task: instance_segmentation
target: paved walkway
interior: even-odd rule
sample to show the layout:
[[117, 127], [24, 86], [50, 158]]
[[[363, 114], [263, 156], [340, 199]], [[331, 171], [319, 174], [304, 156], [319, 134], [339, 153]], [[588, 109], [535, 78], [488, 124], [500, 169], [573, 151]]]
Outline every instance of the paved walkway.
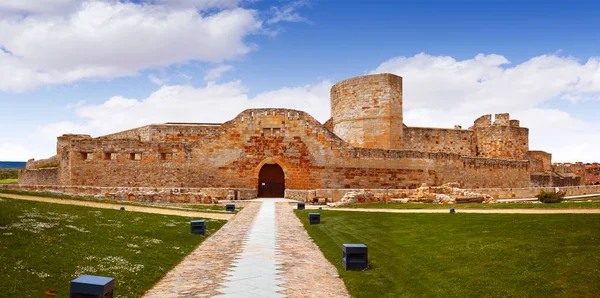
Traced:
[[250, 204], [188, 256], [142, 297], [322, 297], [350, 297], [334, 266], [330, 264], [310, 238], [293, 212], [288, 199], [264, 199]]
[[265, 200], [262, 203], [259, 211], [245, 240], [241, 253], [237, 256], [237, 260], [233, 264], [234, 268], [226, 279], [228, 281], [221, 284], [226, 287], [218, 291], [225, 294], [216, 297], [286, 297], [278, 292], [285, 289], [279, 286], [281, 283], [279, 273], [280, 264], [276, 257], [276, 231], [275, 200]]
[[224, 287], [219, 283], [226, 282], [227, 271], [231, 266], [238, 253], [242, 251], [243, 243], [261, 204], [255, 203], [248, 205], [214, 234], [209, 237], [179, 264], [169, 272], [151, 289], [145, 293], [142, 297], [211, 297], [223, 294], [218, 289]]
[[[215, 219], [226, 220], [230, 219], [235, 215], [231, 214], [209, 212], [201, 212], [180, 210], [172, 209], [148, 207], [131, 205], [123, 205], [127, 211], [158, 214], [169, 215], [176, 215], [190, 217], [197, 217]], [[12, 194], [4, 193], [0, 193], [0, 197], [4, 197], [8, 198], [43, 202], [91, 207], [107, 209], [112, 209], [119, 210], [122, 205], [115, 203], [107, 203], [86, 201], [54, 198], [33, 196]]]

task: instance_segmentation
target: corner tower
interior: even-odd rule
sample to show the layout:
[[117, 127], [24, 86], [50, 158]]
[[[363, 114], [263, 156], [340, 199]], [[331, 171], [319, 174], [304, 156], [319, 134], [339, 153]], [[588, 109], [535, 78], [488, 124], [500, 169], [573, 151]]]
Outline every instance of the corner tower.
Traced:
[[402, 107], [402, 77], [386, 73], [356, 77], [341, 81], [333, 86], [330, 94], [333, 130], [335, 134], [355, 147], [391, 149], [402, 149], [403, 124]]

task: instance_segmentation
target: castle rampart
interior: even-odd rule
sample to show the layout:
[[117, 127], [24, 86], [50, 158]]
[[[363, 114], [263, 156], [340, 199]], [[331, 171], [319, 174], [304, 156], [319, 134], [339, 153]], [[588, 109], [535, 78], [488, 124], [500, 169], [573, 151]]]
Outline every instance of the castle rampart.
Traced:
[[[518, 120], [511, 120], [508, 114], [497, 114], [493, 123], [491, 115], [485, 115], [475, 120], [473, 127], [464, 130], [459, 125], [452, 129], [409, 127], [402, 123], [402, 79], [389, 73], [355, 78], [340, 82], [332, 88], [332, 118], [323, 125], [305, 112], [288, 109], [248, 109], [224, 124], [178, 123], [155, 124], [95, 138], [85, 135], [62, 135], [57, 142], [57, 155], [48, 160], [58, 163], [55, 168], [40, 172], [35, 166], [41, 161], [30, 161], [27, 168], [20, 176], [25, 184], [47, 184], [71, 186], [253, 189], [260, 193], [262, 187], [269, 183], [277, 183], [277, 194], [283, 197], [283, 189], [301, 192], [317, 189], [351, 189], [418, 188], [423, 182], [433, 186], [455, 181], [465, 188], [498, 187], [526, 187], [532, 185], [571, 185], [581, 182], [566, 174], [555, 173], [555, 167], [550, 167], [552, 156], [544, 151], [528, 151], [528, 129], [521, 127]], [[260, 173], [265, 165], [277, 165], [285, 175], [276, 182], [261, 180]]]
[[473, 130], [433, 128], [407, 127], [404, 130], [404, 135], [403, 139], [404, 143], [403, 148], [409, 150], [428, 152], [446, 152], [459, 154], [465, 156], [475, 156], [475, 144], [473, 138]]

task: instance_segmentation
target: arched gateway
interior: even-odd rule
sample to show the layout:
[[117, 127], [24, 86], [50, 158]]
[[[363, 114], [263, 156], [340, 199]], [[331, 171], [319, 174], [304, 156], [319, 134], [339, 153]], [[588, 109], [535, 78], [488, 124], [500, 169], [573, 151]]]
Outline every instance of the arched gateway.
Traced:
[[269, 198], [283, 198], [285, 189], [285, 176], [283, 170], [279, 165], [275, 164], [265, 164], [261, 169], [259, 174], [258, 197]]

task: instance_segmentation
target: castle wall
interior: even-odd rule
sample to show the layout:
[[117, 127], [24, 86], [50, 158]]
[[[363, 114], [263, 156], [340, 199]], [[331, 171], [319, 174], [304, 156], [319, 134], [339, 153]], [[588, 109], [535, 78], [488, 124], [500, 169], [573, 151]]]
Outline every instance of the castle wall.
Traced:
[[528, 138], [529, 132], [528, 128], [518, 127], [518, 122], [512, 122], [512, 127], [508, 114], [496, 114], [496, 119], [493, 124], [490, 124], [491, 116], [487, 115], [481, 117], [475, 121], [475, 125], [473, 126], [477, 157], [494, 158], [516, 160], [524, 160], [528, 150]]
[[19, 184], [40, 185], [59, 185], [59, 170], [56, 166], [52, 168], [33, 169], [21, 170], [20, 169], [18, 177]]
[[69, 152], [71, 175], [71, 185], [108, 186], [129, 186], [256, 188], [258, 184], [258, 173], [263, 164], [277, 163], [284, 169], [286, 188], [294, 189], [349, 188], [384, 188], [390, 186], [397, 188], [415, 188], [424, 183], [435, 185], [458, 181], [465, 187], [526, 186], [528, 182], [528, 161], [504, 161], [481, 158], [468, 158], [457, 154], [361, 148], [354, 148], [339, 138], [309, 115], [303, 112], [280, 109], [246, 110], [234, 119], [222, 125], [220, 129], [195, 142], [187, 144], [179, 142], [144, 142], [133, 140], [114, 140], [98, 139], [73, 141]]
[[140, 127], [119, 132], [102, 136], [101, 139], [115, 140], [126, 139], [134, 140], [147, 141], [150, 139], [150, 128], [151, 124], [146, 126]]
[[548, 172], [552, 171], [551, 154], [543, 151], [528, 151], [527, 156], [531, 163], [533, 172]]
[[410, 127], [405, 127], [403, 130], [403, 149], [410, 150], [428, 152], [444, 152], [453, 153], [465, 156], [475, 156], [475, 145], [473, 139], [473, 131], [471, 130], [432, 128]]
[[402, 149], [403, 126], [402, 119], [402, 78], [391, 74], [379, 74], [357, 77], [342, 81], [334, 85], [331, 90], [331, 112], [333, 123], [334, 133], [355, 147], [393, 149]]
[[123, 140], [121, 139], [137, 140], [145, 142], [192, 142], [202, 138], [218, 129], [221, 124], [180, 124], [176, 123], [168, 124], [155, 124], [116, 133], [100, 137], [100, 139], [113, 140]]

